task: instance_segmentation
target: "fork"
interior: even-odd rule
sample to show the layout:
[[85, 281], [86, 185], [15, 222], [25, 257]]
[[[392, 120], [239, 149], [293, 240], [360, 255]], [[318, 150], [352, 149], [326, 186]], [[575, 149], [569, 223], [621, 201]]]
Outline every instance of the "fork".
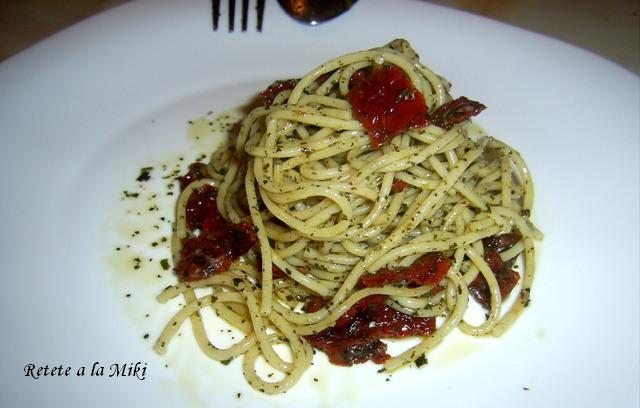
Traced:
[[[235, 18], [236, 0], [228, 0], [228, 31], [233, 33], [235, 24]], [[256, 0], [257, 23], [256, 27], [258, 31], [262, 31], [264, 12], [265, 4], [265, 0]], [[212, 7], [213, 29], [215, 31], [219, 28], [220, 6], [221, 0], [212, 0]], [[243, 32], [247, 31], [249, 8], [249, 0], [242, 0], [242, 7], [241, 28]]]

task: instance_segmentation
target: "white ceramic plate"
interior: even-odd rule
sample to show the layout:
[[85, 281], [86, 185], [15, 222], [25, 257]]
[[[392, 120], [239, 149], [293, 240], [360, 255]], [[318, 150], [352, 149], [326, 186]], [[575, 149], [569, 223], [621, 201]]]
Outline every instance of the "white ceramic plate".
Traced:
[[[270, 1], [263, 34], [211, 32], [208, 0], [186, 1], [137, 1], [83, 22], [0, 64], [0, 171], [3, 191], [1, 248], [4, 295], [0, 297], [2, 350], [0, 406], [292, 406], [374, 406], [412, 402], [432, 406], [638, 406], [638, 350], [639, 78], [592, 54], [556, 41], [484, 19], [414, 1], [361, 0], [348, 15], [320, 27], [305, 27], [290, 20]], [[121, 191], [134, 185], [140, 167], [198, 153], [186, 136], [186, 120], [237, 106], [274, 79], [299, 76], [317, 64], [344, 52], [378, 46], [400, 36], [410, 40], [425, 63], [454, 83], [453, 93], [482, 101], [489, 107], [477, 120], [490, 133], [519, 149], [530, 165], [537, 188], [535, 220], [545, 234], [531, 306], [508, 334], [499, 339], [477, 340], [454, 336], [429, 358], [429, 366], [397, 372], [388, 381], [370, 365], [349, 369], [314, 366], [295, 389], [283, 396], [268, 396], [252, 391], [243, 381], [238, 360], [227, 367], [205, 360], [185, 335], [176, 341], [167, 357], [157, 357], [150, 348], [168, 312], [151, 298], [172, 276], [142, 278], [112, 256], [120, 238], [137, 225], [135, 217], [122, 219]], [[133, 377], [109, 377], [111, 364], [137, 363], [146, 367], [144, 380]], [[32, 378], [24, 372], [27, 365], [69, 368], [69, 376]], [[105, 376], [91, 375], [93, 366], [105, 368]], [[171, 213], [170, 199], [161, 210]]]

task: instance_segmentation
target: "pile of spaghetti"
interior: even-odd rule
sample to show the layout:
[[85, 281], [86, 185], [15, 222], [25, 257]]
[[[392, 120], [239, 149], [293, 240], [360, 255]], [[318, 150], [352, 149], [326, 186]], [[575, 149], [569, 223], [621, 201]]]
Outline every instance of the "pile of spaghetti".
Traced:
[[[344, 55], [322, 64], [300, 79], [278, 81], [261, 93], [262, 104], [246, 116], [237, 135], [214, 152], [208, 163], [195, 163], [181, 180], [173, 245], [175, 271], [182, 282], [165, 290], [158, 297], [161, 303], [182, 294], [186, 302], [160, 335], [154, 349], [162, 354], [182, 323], [189, 318], [199, 346], [208, 357], [224, 362], [242, 356], [244, 375], [252, 387], [265, 393], [281, 393], [291, 388], [311, 364], [314, 348], [325, 352], [332, 364], [349, 365], [372, 361], [391, 371], [420, 360], [455, 328], [471, 335], [501, 335], [528, 304], [534, 272], [534, 241], [542, 236], [529, 220], [533, 199], [533, 186], [528, 168], [518, 152], [492, 137], [472, 136], [470, 119], [486, 107], [464, 97], [453, 99], [449, 93], [450, 84], [423, 65], [405, 40], [396, 40], [383, 47]], [[216, 315], [244, 334], [229, 347], [219, 347], [202, 318], [203, 309], [213, 309]], [[418, 337], [406, 350], [392, 357], [387, 353], [387, 338]], [[482, 321], [465, 321], [469, 306], [486, 309]], [[256, 361], [264, 360], [277, 377], [260, 375]]]

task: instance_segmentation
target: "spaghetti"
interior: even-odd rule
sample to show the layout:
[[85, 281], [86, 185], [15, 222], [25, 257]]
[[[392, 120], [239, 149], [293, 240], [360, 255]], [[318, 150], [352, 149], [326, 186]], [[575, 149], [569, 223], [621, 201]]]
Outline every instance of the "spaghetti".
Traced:
[[[160, 303], [181, 295], [186, 303], [165, 327], [154, 348], [162, 355], [183, 321], [190, 320], [198, 345], [209, 358], [221, 361], [243, 356], [243, 372], [251, 387], [273, 395], [290, 389], [310, 366], [314, 347], [325, 352], [333, 363], [347, 365], [373, 360], [391, 371], [418, 361], [455, 328], [474, 336], [503, 334], [528, 304], [534, 272], [534, 242], [542, 235], [528, 219], [533, 203], [533, 185], [528, 168], [518, 152], [495, 138], [472, 136], [470, 119], [485, 107], [465, 98], [451, 99], [450, 84], [423, 65], [405, 40], [396, 40], [383, 47], [344, 55], [318, 66], [299, 80], [278, 81], [261, 94], [264, 104], [248, 113], [236, 138], [215, 151], [207, 164], [194, 164], [183, 179], [172, 246], [174, 263], [181, 282], [164, 290], [158, 297]], [[243, 333], [243, 338], [226, 349], [213, 345], [200, 312], [205, 308], [213, 309], [216, 315]], [[384, 339], [419, 335], [420, 342], [394, 357], [387, 355]], [[256, 363], [260, 357], [282, 374], [276, 382], [257, 374]], [[477, 325], [464, 320], [473, 302], [487, 308], [486, 319]], [[519, 293], [507, 308], [505, 299], [515, 287]], [[523, 269], [522, 275], [514, 270], [516, 261]]]

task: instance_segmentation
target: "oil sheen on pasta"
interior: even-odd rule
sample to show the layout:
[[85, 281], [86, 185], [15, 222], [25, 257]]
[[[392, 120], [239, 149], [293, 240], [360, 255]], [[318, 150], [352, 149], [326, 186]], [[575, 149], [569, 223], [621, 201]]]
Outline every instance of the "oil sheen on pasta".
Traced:
[[[323, 351], [332, 363], [345, 366], [368, 362], [381, 364], [384, 372], [426, 363], [427, 353], [455, 329], [473, 336], [500, 336], [529, 304], [534, 271], [534, 242], [543, 236], [529, 220], [533, 203], [533, 185], [529, 169], [518, 152], [502, 142], [473, 130], [471, 119], [486, 108], [470, 98], [451, 96], [449, 83], [422, 64], [406, 40], [395, 40], [383, 47], [347, 54], [323, 63], [301, 78], [281, 80], [263, 89], [254, 109], [246, 115], [239, 130], [212, 154], [208, 163], [194, 164], [181, 180], [172, 245], [173, 266], [180, 281], [157, 296], [161, 303], [181, 295], [185, 306], [169, 321], [154, 347], [162, 355], [183, 322], [189, 319], [197, 342], [204, 354], [223, 363], [241, 357], [244, 376], [253, 389], [272, 394], [283, 393], [298, 382], [312, 362], [315, 349]], [[200, 315], [207, 308], [243, 334], [233, 345], [219, 348]], [[390, 355], [386, 345], [395, 338], [418, 338], [404, 350]], [[260, 358], [278, 375], [271, 377], [255, 367]], [[485, 309], [480, 321], [470, 316], [473, 309]]]

